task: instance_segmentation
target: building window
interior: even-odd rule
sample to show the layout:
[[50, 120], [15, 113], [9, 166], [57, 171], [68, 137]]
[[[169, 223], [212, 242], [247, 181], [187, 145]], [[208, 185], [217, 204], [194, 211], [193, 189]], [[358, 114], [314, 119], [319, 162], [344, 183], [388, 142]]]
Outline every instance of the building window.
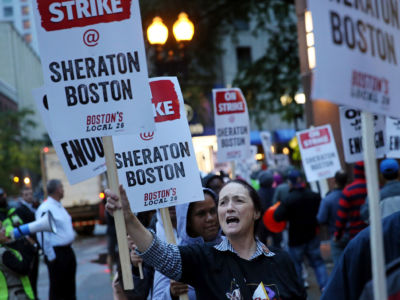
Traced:
[[13, 16], [13, 7], [9, 6], [5, 7], [4, 6], [3, 11], [4, 17], [9, 17]]
[[240, 71], [250, 66], [252, 62], [251, 53], [251, 48], [249, 47], [237, 47], [236, 50], [237, 62], [238, 70]]
[[22, 13], [22, 15], [29, 15], [30, 9], [29, 11], [29, 6], [27, 5], [25, 5], [21, 7]]
[[25, 33], [24, 38], [27, 43], [31, 43], [32, 41], [32, 35], [30, 34], [26, 34]]
[[30, 29], [31, 27], [31, 25], [30, 20], [24, 20], [23, 23], [23, 28], [26, 29]]

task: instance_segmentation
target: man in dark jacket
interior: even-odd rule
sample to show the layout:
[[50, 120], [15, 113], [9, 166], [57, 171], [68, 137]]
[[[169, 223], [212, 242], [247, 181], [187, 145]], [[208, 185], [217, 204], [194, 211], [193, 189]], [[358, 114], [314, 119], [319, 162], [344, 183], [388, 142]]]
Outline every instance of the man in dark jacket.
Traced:
[[327, 282], [328, 276], [325, 264], [320, 253], [320, 241], [317, 234], [318, 223], [316, 217], [321, 199], [319, 194], [313, 192], [307, 188], [301, 176], [300, 172], [296, 170], [292, 170], [289, 174], [289, 180], [290, 190], [287, 198], [281, 202], [281, 204], [274, 213], [274, 217], [278, 222], [286, 220], [289, 221], [289, 251], [295, 262], [296, 270], [301, 278], [302, 270], [302, 264], [304, 256], [306, 256], [314, 270], [320, 289], [323, 289]]
[[[258, 178], [260, 187], [258, 191], [261, 200], [262, 210], [263, 215], [267, 209], [272, 205], [275, 190], [272, 186], [274, 181], [273, 172], [268, 170], [260, 173]], [[258, 229], [258, 237], [263, 243], [267, 245], [267, 241], [268, 237], [272, 237], [272, 246], [279, 248], [282, 240], [282, 233], [274, 233], [269, 231], [261, 221]]]
[[[370, 239], [370, 227], [359, 233], [355, 238], [350, 241], [338, 263], [334, 270], [321, 298], [321, 300], [331, 300], [335, 299], [348, 300], [359, 299], [365, 285], [372, 277]], [[400, 227], [400, 212], [397, 212], [383, 219], [382, 224], [385, 263], [387, 264], [400, 257], [400, 241], [399, 237]]]
[[331, 255], [335, 265], [339, 259], [342, 252], [346, 244], [334, 240], [335, 227], [336, 217], [339, 205], [339, 201], [342, 194], [342, 191], [345, 186], [347, 182], [347, 174], [343, 171], [337, 171], [335, 175], [335, 185], [334, 189], [329, 192], [321, 202], [318, 213], [317, 218], [320, 225], [328, 227], [329, 237], [331, 240], [330, 244], [331, 248]]

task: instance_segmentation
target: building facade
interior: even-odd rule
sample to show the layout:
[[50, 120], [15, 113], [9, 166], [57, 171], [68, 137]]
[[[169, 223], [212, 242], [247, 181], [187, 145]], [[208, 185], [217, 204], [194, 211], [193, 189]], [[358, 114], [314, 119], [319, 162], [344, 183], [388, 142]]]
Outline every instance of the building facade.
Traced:
[[33, 4], [37, 1], [27, 0], [0, 0], [0, 21], [7, 21], [12, 22], [15, 28], [21, 35], [26, 42], [38, 53], [38, 44], [34, 21]]
[[31, 138], [42, 139], [46, 131], [42, 122], [40, 114], [37, 110], [32, 93], [33, 90], [43, 85], [43, 79], [41, 63], [38, 55], [27, 43], [24, 38], [15, 28], [12, 22], [0, 22], [0, 104], [0, 109], [4, 110], [11, 109], [20, 109], [27, 108], [35, 112], [30, 118], [38, 125], [29, 133]]

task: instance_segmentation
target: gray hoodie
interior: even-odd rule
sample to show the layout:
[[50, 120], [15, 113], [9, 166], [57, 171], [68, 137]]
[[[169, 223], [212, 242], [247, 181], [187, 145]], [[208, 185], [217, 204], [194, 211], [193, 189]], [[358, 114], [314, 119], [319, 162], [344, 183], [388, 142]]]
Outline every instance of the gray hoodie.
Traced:
[[[186, 230], [187, 222], [187, 216], [188, 210], [190, 203], [184, 203], [186, 204], [177, 205], [176, 208], [177, 228], [176, 233], [177, 240], [177, 244], [181, 246], [196, 244], [204, 244], [205, 242], [202, 237], [196, 237], [194, 238], [189, 236]], [[153, 300], [171, 300], [170, 289], [170, 279], [160, 273], [156, 271], [154, 276], [153, 291]], [[189, 286], [189, 290], [188, 295], [190, 300], [196, 300], [195, 292], [193, 287]], [[221, 230], [213, 242], [208, 242], [208, 244], [216, 244], [222, 241], [221, 236]], [[158, 222], [157, 231], [161, 227], [162, 222]], [[158, 220], [161, 221], [161, 217], [158, 212]], [[157, 236], [159, 236], [159, 232], [157, 232]], [[161, 231], [164, 232], [163, 228]]]

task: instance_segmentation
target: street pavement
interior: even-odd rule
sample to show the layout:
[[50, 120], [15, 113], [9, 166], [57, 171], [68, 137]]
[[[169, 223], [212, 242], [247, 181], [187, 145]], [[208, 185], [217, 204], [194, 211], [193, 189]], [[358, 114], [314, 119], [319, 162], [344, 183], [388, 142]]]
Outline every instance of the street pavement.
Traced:
[[[112, 300], [111, 278], [105, 260], [105, 256], [107, 252], [106, 227], [107, 226], [101, 225], [95, 227], [96, 228], [93, 236], [87, 237], [78, 236], [73, 245], [74, 250], [77, 258], [77, 273], [76, 277], [77, 295], [77, 300], [85, 300], [89, 299], [104, 300]], [[48, 292], [49, 284], [47, 268], [43, 261], [42, 257], [39, 270], [38, 289], [39, 299], [44, 300], [48, 300]]]
[[[74, 250], [77, 258], [77, 273], [76, 277], [77, 291], [77, 300], [86, 300], [90, 299], [103, 300], [112, 300], [111, 278], [105, 260], [107, 249], [106, 226], [102, 225], [97, 225], [94, 234], [95, 235], [82, 237], [78, 236], [73, 245]], [[38, 289], [39, 299], [44, 300], [48, 300], [48, 290], [49, 284], [47, 268], [43, 261], [43, 257], [41, 260], [39, 270]], [[307, 290], [308, 296], [308, 300], [319, 300], [321, 295], [313, 270], [310, 266], [307, 266], [308, 276], [307, 281], [309, 285]], [[328, 261], [329, 253], [326, 247], [321, 247], [322, 255]], [[332, 268], [332, 264], [327, 262], [328, 270], [330, 272]]]

